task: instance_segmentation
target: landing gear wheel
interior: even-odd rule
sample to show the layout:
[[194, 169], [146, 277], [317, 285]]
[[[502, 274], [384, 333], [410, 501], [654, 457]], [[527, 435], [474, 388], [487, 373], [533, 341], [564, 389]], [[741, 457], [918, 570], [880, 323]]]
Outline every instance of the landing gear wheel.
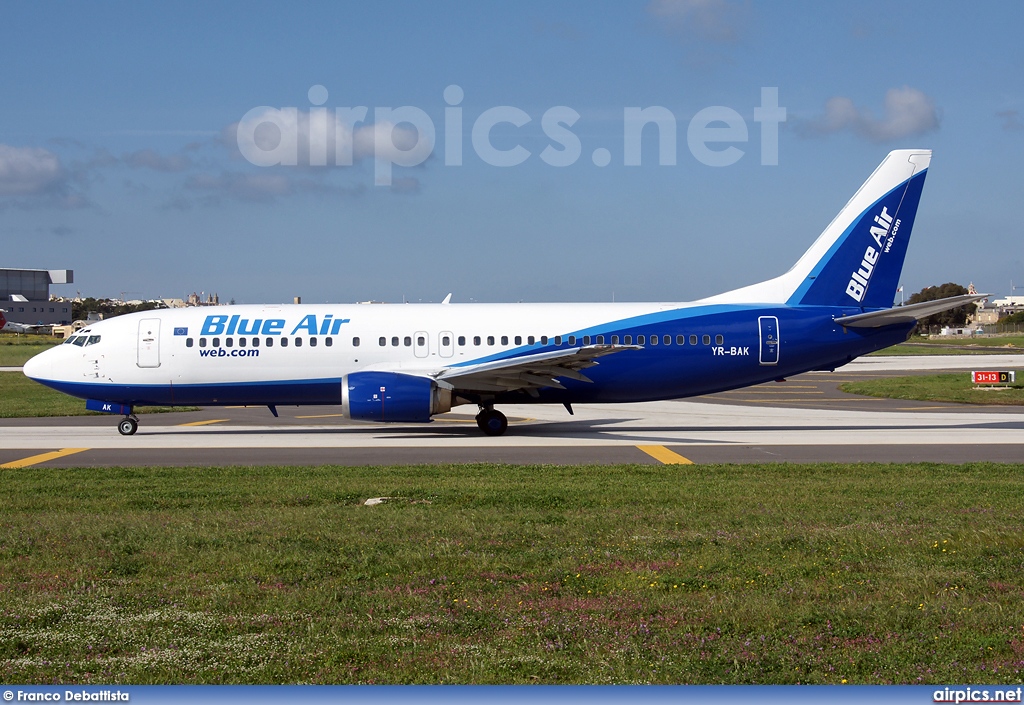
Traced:
[[507, 429], [508, 425], [508, 421], [504, 414], [494, 409], [483, 409], [476, 417], [476, 421], [479, 427], [486, 435], [493, 436], [501, 436]]
[[121, 435], [129, 436], [135, 434], [138, 429], [138, 420], [133, 417], [126, 417], [120, 421], [118, 425], [118, 430]]

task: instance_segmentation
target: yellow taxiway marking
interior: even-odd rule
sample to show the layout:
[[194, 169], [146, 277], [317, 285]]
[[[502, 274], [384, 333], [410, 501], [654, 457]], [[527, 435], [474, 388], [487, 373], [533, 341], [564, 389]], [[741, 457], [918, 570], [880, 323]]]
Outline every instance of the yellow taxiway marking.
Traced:
[[7, 469], [14, 469], [27, 467], [70, 455], [88, 450], [88, 448], [67, 448], [51, 452], [36, 455], [3, 464], [0, 464], [0, 468]]
[[336, 414], [308, 415], [299, 415], [293, 418], [302, 419], [310, 419], [325, 418], [344, 417], [345, 414], [338, 413]]
[[229, 421], [231, 419], [213, 419], [211, 420], [205, 420], [178, 424], [178, 426], [200, 426], [213, 424], [223, 422]]
[[638, 445], [637, 448], [664, 464], [677, 464], [686, 465], [693, 464], [693, 461], [678, 454], [661, 445]]

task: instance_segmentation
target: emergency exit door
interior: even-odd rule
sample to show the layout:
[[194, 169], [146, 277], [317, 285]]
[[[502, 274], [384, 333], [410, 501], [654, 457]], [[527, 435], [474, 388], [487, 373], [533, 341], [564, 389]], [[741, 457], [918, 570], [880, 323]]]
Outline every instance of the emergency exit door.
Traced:
[[144, 319], [139, 323], [138, 334], [138, 352], [137, 365], [141, 368], [155, 368], [160, 366], [160, 352], [159, 348], [160, 338], [160, 319]]
[[760, 356], [759, 360], [761, 365], [778, 365], [780, 349], [779, 326], [777, 317], [773, 316], [762, 316], [758, 318], [759, 327], [760, 349]]

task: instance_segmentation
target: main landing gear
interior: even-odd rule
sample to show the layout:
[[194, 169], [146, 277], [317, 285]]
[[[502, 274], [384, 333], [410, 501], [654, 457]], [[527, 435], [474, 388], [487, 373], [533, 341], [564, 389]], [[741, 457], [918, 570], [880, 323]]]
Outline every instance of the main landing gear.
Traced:
[[505, 433], [508, 427], [508, 421], [505, 415], [491, 407], [482, 407], [476, 418], [477, 425], [486, 435], [493, 436], [499, 436]]
[[118, 430], [121, 435], [129, 436], [135, 434], [138, 429], [139, 424], [138, 419], [133, 416], [126, 416], [118, 423]]

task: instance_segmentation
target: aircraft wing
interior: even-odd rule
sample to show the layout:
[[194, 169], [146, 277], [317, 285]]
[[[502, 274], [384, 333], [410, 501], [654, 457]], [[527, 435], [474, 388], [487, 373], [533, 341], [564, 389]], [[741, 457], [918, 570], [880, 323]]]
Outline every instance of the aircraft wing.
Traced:
[[859, 314], [838, 318], [834, 321], [845, 327], [862, 328], [873, 328], [902, 323], [908, 323], [920, 320], [934, 314], [983, 299], [992, 296], [989, 294], [966, 294], [932, 301], [928, 301], [879, 311]]
[[537, 389], [546, 387], [564, 389], [558, 379], [563, 378], [586, 382], [593, 382], [579, 370], [598, 365], [597, 358], [629, 350], [640, 350], [640, 345], [592, 345], [492, 361], [463, 367], [451, 367], [434, 376], [436, 380], [448, 383], [457, 390], [481, 392], [499, 392], [522, 390], [535, 394]]

